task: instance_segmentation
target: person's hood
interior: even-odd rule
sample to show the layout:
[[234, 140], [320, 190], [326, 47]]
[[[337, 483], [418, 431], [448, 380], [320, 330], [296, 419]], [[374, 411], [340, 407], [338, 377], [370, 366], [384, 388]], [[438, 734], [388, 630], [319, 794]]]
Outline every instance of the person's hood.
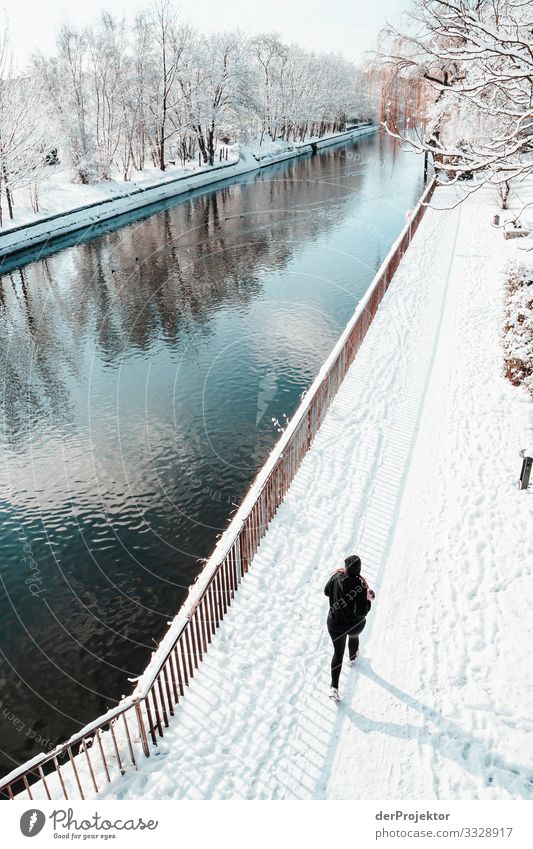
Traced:
[[345, 567], [347, 575], [351, 577], [359, 577], [361, 570], [361, 558], [357, 555], [351, 555], [345, 559]]

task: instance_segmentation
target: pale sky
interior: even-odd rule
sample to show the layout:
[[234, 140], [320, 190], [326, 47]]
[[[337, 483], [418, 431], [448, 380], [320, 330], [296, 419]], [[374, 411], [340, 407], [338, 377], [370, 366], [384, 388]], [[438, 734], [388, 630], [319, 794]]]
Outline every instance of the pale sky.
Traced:
[[[357, 60], [363, 52], [373, 47], [377, 33], [386, 20], [397, 20], [399, 12], [406, 6], [407, 0], [310, 0], [231, 0], [194, 0], [194, 2], [176, 2], [182, 17], [205, 32], [239, 28], [247, 34], [275, 31], [279, 33], [285, 42], [296, 42], [310, 49], [339, 52], [349, 59]], [[0, 4], [9, 20], [12, 44], [18, 59], [22, 62], [36, 47], [46, 53], [53, 50], [55, 28], [62, 19], [86, 23], [94, 19], [103, 7], [118, 16], [125, 14], [130, 20], [136, 10], [148, 4], [138, 0], [109, 0], [82, 2], [78, 0], [0, 0]]]

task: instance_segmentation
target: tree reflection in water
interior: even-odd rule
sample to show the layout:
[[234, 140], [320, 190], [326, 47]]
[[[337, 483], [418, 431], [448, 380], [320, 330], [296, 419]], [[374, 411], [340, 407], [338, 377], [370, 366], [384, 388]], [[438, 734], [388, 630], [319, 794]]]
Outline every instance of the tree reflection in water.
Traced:
[[405, 212], [421, 191], [417, 159], [393, 150], [390, 140], [370, 138], [353, 147], [331, 149], [245, 178], [211, 193], [161, 205], [160, 211], [128, 226], [106, 225], [98, 237], [78, 243], [4, 274], [0, 286], [0, 349], [4, 372], [2, 446], [6, 461], [0, 487], [2, 561], [0, 667], [4, 715], [0, 724], [1, 771], [66, 736], [131, 690], [126, 679], [140, 672], [199, 569], [200, 564], [279, 435], [271, 419], [291, 414], [372, 278], [376, 268], [403, 224]]

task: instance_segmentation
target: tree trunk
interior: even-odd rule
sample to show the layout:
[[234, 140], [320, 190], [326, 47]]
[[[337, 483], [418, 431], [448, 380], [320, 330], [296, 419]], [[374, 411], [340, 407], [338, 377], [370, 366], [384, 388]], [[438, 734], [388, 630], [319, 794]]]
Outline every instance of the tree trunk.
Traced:
[[3, 181], [5, 186], [6, 200], [7, 200], [9, 217], [12, 221], [14, 216], [13, 213], [13, 205], [12, 196], [11, 192], [9, 188], [5, 164], [4, 162], [2, 167], [3, 177]]
[[162, 127], [159, 143], [158, 155], [159, 159], [159, 166], [162, 171], [165, 171], [165, 141], [164, 130]]
[[213, 126], [208, 130], [207, 137], [207, 147], [209, 159], [209, 165], [213, 166], [214, 162], [215, 153], [214, 132], [214, 128]]
[[208, 153], [205, 141], [202, 130], [200, 124], [195, 127], [199, 147], [205, 165], [208, 161]]
[[12, 195], [6, 184], [6, 196], [8, 207], [9, 216], [12, 221], [14, 217], [13, 209], [13, 206]]

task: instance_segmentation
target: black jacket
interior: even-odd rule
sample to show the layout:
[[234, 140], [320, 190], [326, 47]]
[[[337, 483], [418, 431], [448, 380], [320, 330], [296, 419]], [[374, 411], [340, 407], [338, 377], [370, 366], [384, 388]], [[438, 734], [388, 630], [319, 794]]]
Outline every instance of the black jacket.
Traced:
[[371, 603], [367, 596], [367, 584], [361, 576], [353, 577], [341, 571], [335, 573], [331, 576], [324, 589], [324, 593], [329, 599], [329, 609], [328, 624], [331, 628], [346, 631], [362, 622], [371, 608]]

